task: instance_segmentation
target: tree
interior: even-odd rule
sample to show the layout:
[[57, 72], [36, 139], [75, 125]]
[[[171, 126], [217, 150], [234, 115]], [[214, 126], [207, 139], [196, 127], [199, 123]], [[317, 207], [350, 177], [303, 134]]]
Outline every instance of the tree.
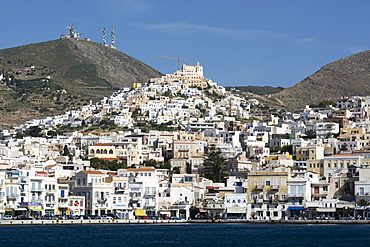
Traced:
[[90, 159], [90, 166], [95, 169], [100, 169], [107, 170], [116, 171], [119, 169], [123, 169], [127, 168], [126, 164], [119, 162], [116, 160], [111, 161], [107, 160], [100, 159], [95, 157], [95, 158]]
[[34, 126], [30, 127], [27, 131], [26, 129], [25, 134], [27, 137], [28, 135], [32, 137], [41, 137], [43, 136], [41, 132], [42, 132], [42, 129], [40, 127], [36, 126]]
[[147, 160], [143, 160], [145, 161], [141, 162], [141, 165], [146, 166], [157, 168], [161, 169], [165, 167], [164, 166], [163, 162], [158, 162], [158, 161], [154, 159], [151, 159]]
[[316, 138], [316, 132], [312, 130], [307, 130], [306, 133], [307, 138], [312, 139], [312, 138]]
[[359, 199], [360, 200], [356, 201], [356, 204], [360, 207], [362, 208], [363, 212], [363, 218], [365, 218], [365, 213], [368, 205], [369, 207], [370, 203], [368, 200], [364, 199]]
[[64, 145], [64, 147], [62, 155], [65, 156], [69, 156], [70, 154], [69, 150], [67, 145]]
[[204, 161], [204, 176], [208, 179], [212, 180], [214, 182], [224, 182], [224, 178], [226, 174], [224, 173], [224, 169], [226, 166], [226, 160], [222, 155], [222, 153], [220, 149], [211, 148], [208, 152], [208, 153]]
[[293, 152], [293, 146], [291, 145], [285, 145], [281, 147], [280, 150], [282, 152], [288, 152], [290, 154], [294, 153]]

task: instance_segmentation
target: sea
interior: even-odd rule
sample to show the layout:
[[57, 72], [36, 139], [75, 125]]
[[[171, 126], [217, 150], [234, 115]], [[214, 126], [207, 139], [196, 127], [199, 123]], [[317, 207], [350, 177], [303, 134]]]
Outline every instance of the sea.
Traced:
[[325, 225], [311, 224], [271, 224], [231, 223], [223, 224], [207, 223], [187, 224], [132, 224], [76, 225], [36, 225], [0, 226], [0, 246], [8, 247], [23, 246], [46, 246], [50, 247], [69, 246], [97, 246], [101, 247], [110, 246], [199, 246], [205, 247], [224, 246], [314, 246], [370, 246], [370, 224], [329, 224]]

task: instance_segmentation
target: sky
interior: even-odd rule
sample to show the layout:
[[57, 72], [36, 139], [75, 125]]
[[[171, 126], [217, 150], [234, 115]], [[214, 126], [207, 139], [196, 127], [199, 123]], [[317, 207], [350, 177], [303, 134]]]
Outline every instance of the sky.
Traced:
[[0, 27], [2, 31], [0, 42], [0, 50], [28, 44], [59, 39], [61, 35], [68, 32], [67, 26], [74, 25], [82, 36], [98, 43], [102, 43], [103, 28], [107, 28], [107, 40], [110, 45], [110, 31], [113, 25], [115, 32], [115, 45], [117, 49], [147, 64], [163, 73], [174, 73], [178, 65], [176, 60], [165, 58], [157, 55], [166, 56], [185, 60], [184, 64], [195, 65], [198, 61], [204, 68], [204, 76], [223, 86], [272, 86], [290, 87], [319, 70], [322, 66], [353, 54], [370, 49], [370, 1], [353, 0], [230, 0], [74, 0], [14, 0], [1, 2], [1, 16]]

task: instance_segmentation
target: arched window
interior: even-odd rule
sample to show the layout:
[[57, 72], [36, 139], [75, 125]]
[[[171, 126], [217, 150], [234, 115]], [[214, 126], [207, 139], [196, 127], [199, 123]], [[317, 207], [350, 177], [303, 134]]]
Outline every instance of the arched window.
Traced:
[[95, 153], [94, 149], [91, 149], [90, 153], [93, 154]]
[[109, 154], [113, 154], [113, 150], [109, 150]]
[[103, 153], [106, 154], [109, 152], [105, 149], [104, 151], [103, 149]]
[[96, 154], [100, 154], [100, 150], [98, 148], [96, 151]]

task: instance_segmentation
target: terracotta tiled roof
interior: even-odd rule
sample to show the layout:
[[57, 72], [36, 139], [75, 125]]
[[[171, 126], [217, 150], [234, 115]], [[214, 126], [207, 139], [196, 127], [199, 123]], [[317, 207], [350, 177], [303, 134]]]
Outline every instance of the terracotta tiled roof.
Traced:
[[151, 167], [142, 167], [138, 168], [128, 168], [127, 171], [155, 171], [155, 168]]
[[97, 159], [104, 160], [120, 160], [120, 158], [99, 158]]
[[93, 145], [91, 146], [110, 146], [110, 145], [102, 143], [98, 143]]
[[43, 171], [36, 171], [37, 174], [49, 174]]
[[332, 155], [328, 157], [335, 157], [348, 156], [359, 156], [355, 154], [335, 154], [337, 155]]
[[82, 172], [89, 174], [104, 174], [104, 173], [100, 171], [88, 170], [82, 170]]

